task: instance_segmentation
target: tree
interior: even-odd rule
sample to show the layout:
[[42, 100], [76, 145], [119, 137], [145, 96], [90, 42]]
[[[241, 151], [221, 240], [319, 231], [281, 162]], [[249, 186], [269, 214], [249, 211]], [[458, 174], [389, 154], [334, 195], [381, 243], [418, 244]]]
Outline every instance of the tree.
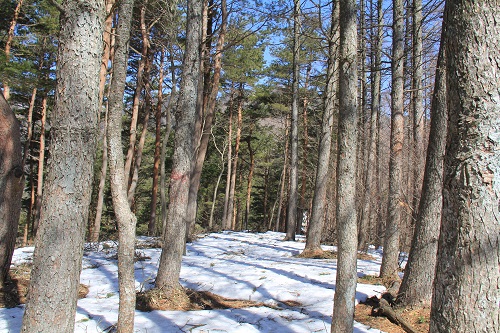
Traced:
[[290, 148], [290, 186], [287, 210], [287, 214], [286, 233], [285, 240], [295, 240], [295, 236], [297, 223], [298, 179], [298, 111], [299, 89], [299, 73], [300, 69], [299, 61], [300, 41], [299, 37], [300, 33], [300, 0], [294, 0], [294, 17], [293, 32], [294, 36], [293, 43], [293, 57], [292, 66], [293, 70], [292, 83], [292, 96], [291, 119], [291, 126], [290, 139], [291, 143]]
[[122, 333], [133, 332], [136, 294], [135, 289], [134, 263], [135, 245], [135, 234], [136, 218], [130, 208], [127, 198], [127, 187], [124, 164], [124, 159], [121, 142], [123, 99], [127, 70], [128, 49], [129, 43], [134, 0], [124, 0], [120, 2], [118, 14], [118, 24], [116, 29], [114, 58], [113, 63], [113, 74], [110, 88], [107, 135], [109, 144], [108, 148], [111, 190], [115, 215], [117, 220], [119, 241], [118, 248], [118, 273], [120, 298], [117, 331]]
[[357, 61], [357, 9], [355, 0], [340, 0], [340, 16], [339, 24], [340, 28], [339, 99], [338, 155], [337, 164], [337, 200], [338, 258], [335, 295], [331, 331], [337, 333], [352, 332], [353, 326], [356, 287], [357, 283], [357, 220], [356, 197], [356, 175], [358, 134], [357, 132], [358, 112], [357, 100], [358, 96]]
[[164, 239], [156, 282], [156, 287], [163, 289], [167, 292], [179, 288], [179, 280], [182, 257], [185, 245], [185, 241], [188, 198], [190, 182], [191, 168], [194, 156], [193, 143], [194, 130], [193, 126], [196, 115], [196, 97], [198, 93], [198, 83], [200, 71], [200, 59], [199, 46], [201, 42], [202, 11], [203, 5], [202, 1], [188, 0], [186, 47], [184, 55], [182, 78], [180, 90], [179, 109], [174, 144], [174, 151], [172, 159], [172, 169], [170, 179], [170, 199], [167, 223], [164, 234]]
[[7, 279], [14, 250], [18, 227], [19, 218], [21, 210], [21, 200], [24, 182], [20, 135], [19, 123], [4, 97], [0, 93], [0, 289]]
[[388, 217], [386, 225], [384, 243], [384, 253], [380, 273], [381, 277], [397, 277], [399, 250], [399, 240], [401, 215], [402, 187], [403, 150], [404, 130], [404, 118], [403, 114], [404, 104], [404, 72], [403, 68], [404, 62], [404, 33], [403, 24], [404, 20], [402, 0], [393, 0], [393, 36], [392, 61], [391, 119], [390, 159], [389, 172], [389, 188]]
[[434, 91], [431, 109], [431, 121], [430, 134], [424, 176], [423, 189], [417, 214], [411, 248], [402, 283], [398, 293], [398, 303], [402, 306], [412, 306], [417, 305], [430, 306], [432, 297], [432, 288], [427, 287], [433, 284], [436, 264], [437, 246], [441, 216], [442, 205], [443, 171], [444, 155], [446, 143], [448, 115], [446, 105], [446, 80], [444, 46], [442, 41], [440, 48], [440, 52], [437, 65]]
[[497, 22], [500, 15], [500, 8], [497, 1], [471, 1], [449, 0], [446, 4], [443, 26], [445, 36], [447, 85], [447, 100], [449, 116], [448, 139], [446, 148], [442, 222], [438, 244], [438, 256], [431, 312], [430, 332], [497, 332], [500, 326], [499, 289], [500, 273], [498, 269], [500, 262], [500, 208], [498, 204], [500, 196], [500, 184], [497, 179], [500, 172], [500, 82], [498, 75], [500, 68], [500, 28]]
[[325, 217], [325, 212], [327, 196], [328, 180], [330, 164], [330, 155], [332, 143], [333, 121], [334, 113], [337, 107], [338, 89], [338, 51], [337, 42], [339, 35], [339, 6], [338, 1], [335, 1], [331, 19], [330, 32], [328, 38], [329, 52], [327, 72], [327, 80], [325, 89], [324, 110], [322, 122], [322, 129], [318, 152], [318, 161], [310, 222], [307, 231], [306, 245], [302, 255], [306, 256], [312, 256], [322, 253], [321, 244], [321, 236], [323, 229]]
[[91, 189], [98, 128], [99, 84], [99, 71], [101, 58], [104, 15], [104, 3], [96, 0], [86, 1], [84, 5], [79, 1], [69, 0], [57, 5], [61, 12], [58, 55], [56, 101], [52, 119], [51, 142], [50, 147], [51, 155], [48, 165], [45, 186], [45, 194], [42, 201], [41, 222], [35, 242], [35, 249], [29, 291], [21, 332], [70, 332], [74, 330], [77, 295], [83, 250], [84, 235], [91, 195]]
[[[10, 53], [15, 30], [19, 16], [23, 2], [23, 0], [19, 0], [14, 11], [13, 19], [12, 20], [8, 31], [6, 43], [4, 52], [5, 52], [6, 61], [8, 62], [10, 57]], [[10, 100], [10, 88], [8, 80], [4, 79], [3, 86], [3, 95], [6, 100]]]

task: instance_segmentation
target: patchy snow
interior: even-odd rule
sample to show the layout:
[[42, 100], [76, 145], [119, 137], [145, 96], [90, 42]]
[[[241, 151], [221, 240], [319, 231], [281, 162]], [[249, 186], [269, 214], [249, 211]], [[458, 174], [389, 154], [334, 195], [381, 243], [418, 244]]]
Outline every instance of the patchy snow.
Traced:
[[[305, 247], [304, 239], [299, 236], [299, 242], [282, 241], [284, 234], [273, 232], [261, 233], [226, 232], [209, 234], [188, 245], [187, 254], [182, 261], [181, 282], [185, 287], [212, 292], [230, 298], [258, 301], [280, 308], [257, 307], [238, 309], [187, 311], [156, 311], [146, 312], [136, 311], [135, 332], [147, 333], [180, 332], [215, 333], [229, 332], [233, 333], [270, 332], [288, 333], [297, 332], [330, 332], [336, 272], [336, 259], [307, 259], [295, 258]], [[89, 293], [87, 297], [78, 301], [75, 329], [77, 333], [101, 332], [117, 322], [118, 300], [117, 269], [116, 243], [104, 242], [96, 246], [88, 246], [84, 256], [80, 282], [89, 286]], [[152, 258], [135, 263], [136, 290], [144, 290], [152, 287], [158, 265], [161, 249], [137, 249], [141, 255]], [[11, 309], [0, 309], [0, 332], [18, 333], [20, 329], [24, 306]], [[358, 260], [358, 275], [378, 275], [381, 261], [380, 252], [374, 250], [370, 252], [376, 260]], [[383, 286], [357, 284], [356, 300], [360, 301], [384, 291]], [[16, 249], [13, 259], [14, 265], [31, 261], [34, 247]], [[379, 331], [355, 322], [354, 333], [368, 332], [374, 333]], [[288, 307], [282, 301], [296, 301], [302, 305], [297, 307]], [[138, 237], [138, 243], [149, 242], [147, 237]], [[324, 246], [325, 251], [334, 247]]]

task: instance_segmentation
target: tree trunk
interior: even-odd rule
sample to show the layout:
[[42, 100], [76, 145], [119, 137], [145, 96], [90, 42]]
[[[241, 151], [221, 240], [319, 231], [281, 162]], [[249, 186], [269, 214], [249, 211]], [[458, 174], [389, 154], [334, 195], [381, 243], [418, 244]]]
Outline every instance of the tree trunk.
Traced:
[[45, 138], [46, 136], [45, 131], [47, 112], [47, 96], [45, 93], [42, 100], [41, 119], [40, 137], [39, 144], [39, 155], [38, 159], [37, 180], [37, 186], [35, 206], [35, 213], [32, 231], [34, 237], [36, 236], [39, 226], [42, 202], [43, 189], [44, 177], [45, 153]]
[[19, 123], [5, 99], [0, 95], [0, 222], [0, 288], [2, 288], [4, 283], [7, 279], [17, 236], [18, 225], [21, 208], [21, 200], [24, 184], [22, 157]]
[[228, 205], [226, 226], [230, 229], [234, 229], [233, 224], [234, 226], [235, 213], [234, 215], [235, 205], [236, 177], [237, 176], [238, 158], [241, 136], [242, 121], [243, 101], [243, 84], [240, 84], [238, 102], [237, 110], [238, 108], [237, 125], [235, 141], [234, 154], [232, 158], [231, 174], [229, 196], [228, 201]]
[[500, 184], [498, 180], [500, 168], [500, 27], [498, 23], [500, 8], [497, 1], [451, 1], [446, 2], [443, 26], [445, 35], [447, 88], [447, 101], [449, 118], [448, 137], [445, 159], [442, 222], [438, 244], [438, 252], [430, 326], [430, 332], [498, 332], [500, 325], [499, 293], [500, 237]]
[[193, 145], [194, 124], [196, 115], [196, 97], [198, 93], [198, 86], [200, 62], [199, 46], [201, 42], [202, 8], [204, 4], [200, 1], [188, 0], [187, 27], [187, 33], [186, 48], [184, 56], [179, 105], [179, 109], [172, 161], [172, 170], [170, 180], [170, 199], [167, 224], [165, 230], [164, 239], [156, 282], [156, 288], [163, 288], [166, 292], [173, 288], [178, 288], [182, 256], [185, 246], [186, 223], [189, 188], [194, 154]]
[[150, 211], [150, 219], [148, 225], [148, 234], [152, 236], [156, 235], [156, 219], [158, 188], [160, 168], [161, 142], [161, 122], [163, 102], [163, 87], [164, 73], [165, 51], [164, 47], [161, 52], [158, 85], [157, 102], [155, 116], [155, 146], [154, 157], [153, 176], [151, 200]]
[[337, 174], [337, 202], [338, 258], [335, 295], [331, 331], [336, 333], [353, 332], [353, 324], [356, 286], [357, 282], [357, 220], [356, 197], [356, 177], [358, 129], [357, 83], [357, 47], [356, 0], [340, 0], [340, 49], [339, 80], [339, 120]]
[[255, 166], [255, 159], [254, 152], [251, 146], [251, 130], [250, 133], [246, 140], [247, 142], [248, 147], [250, 156], [250, 162], [248, 178], [247, 183], [247, 187], [245, 207], [245, 216], [244, 229], [248, 231], [248, 224], [250, 212], [251, 193], [252, 189], [252, 183]]
[[103, 25], [105, 10], [102, 1], [88, 0], [83, 7], [80, 1], [71, 1], [67, 0], [60, 5], [61, 9], [57, 75], [56, 100], [52, 118], [50, 157], [42, 205], [40, 226], [35, 243], [35, 249], [27, 302], [21, 332], [25, 333], [42, 332], [66, 333], [74, 331], [77, 295], [83, 250], [85, 228], [88, 220], [88, 210], [90, 203], [98, 127], [99, 89], [99, 65], [101, 60]]
[[433, 285], [437, 251], [437, 244], [441, 219], [443, 179], [443, 167], [447, 130], [446, 87], [445, 58], [443, 44], [441, 44], [436, 73], [433, 98], [431, 108], [431, 122], [430, 135], [425, 169], [423, 190], [415, 226], [408, 262], [405, 268], [405, 274], [398, 295], [398, 303], [402, 306], [413, 306], [417, 305], [430, 307], [432, 297], [432, 288], [428, 287]]
[[148, 55], [149, 43], [149, 38], [145, 20], [146, 10], [146, 6], [144, 2], [140, 9], [140, 28], [142, 40], [142, 45], [141, 58], [138, 65], [136, 83], [136, 87], [134, 93], [131, 122], [130, 126], [129, 145], [125, 162], [125, 181], [128, 187], [132, 176], [132, 170], [137, 134], [137, 124], [139, 115], [140, 99], [141, 93], [144, 86], [144, 73]]
[[[14, 14], [7, 33], [7, 38], [4, 51], [5, 53], [6, 62], [9, 62], [10, 58], [10, 53], [12, 42], [14, 38], [14, 34], [17, 23], [23, 2], [23, 0], [19, 0], [14, 11]], [[3, 94], [4, 98], [8, 101], [10, 98], [10, 87], [7, 80], [3, 79]]]
[[204, 109], [204, 119], [200, 143], [198, 147], [194, 168], [191, 180], [189, 196], [188, 217], [188, 223], [192, 226], [194, 226], [197, 210], [197, 199], [201, 178], [202, 171], [205, 160], [208, 147], [212, 134], [212, 125], [214, 120], [217, 97], [219, 90], [219, 84], [222, 65], [222, 55], [227, 25], [227, 14], [226, 1], [222, 0], [221, 5], [222, 19], [221, 27], [214, 56], [213, 73], [212, 79], [205, 79], [209, 84], [209, 90]]
[[385, 230], [384, 247], [384, 253], [380, 273], [381, 277], [390, 278], [397, 278], [398, 269], [399, 247], [399, 240], [401, 217], [401, 209], [403, 201], [402, 194], [403, 145], [404, 137], [404, 73], [403, 66], [404, 62], [403, 53], [404, 53], [403, 4], [403, 0], [393, 0], [393, 36], [392, 59], [392, 80], [391, 103], [391, 134], [389, 174], [389, 188], [388, 217]]
[[295, 237], [297, 221], [298, 179], [298, 111], [299, 89], [299, 62], [300, 42], [299, 38], [300, 32], [300, 0], [294, 0], [294, 19], [293, 30], [294, 34], [293, 49], [293, 59], [292, 96], [291, 119], [291, 130], [290, 139], [291, 143], [290, 152], [290, 186], [287, 210], [286, 235], [284, 240], [288, 240], [295, 241]]
[[135, 234], [136, 218], [131, 211], [127, 198], [127, 189], [125, 181], [124, 162], [121, 137], [123, 101], [127, 69], [128, 49], [131, 27], [131, 21], [134, 4], [134, 0], [122, 0], [119, 7], [119, 21], [116, 29], [115, 50], [113, 65], [113, 74], [110, 89], [109, 104], [108, 127], [107, 134], [109, 143], [108, 147], [111, 190], [114, 210], [117, 221], [119, 242], [118, 249], [118, 261], [119, 291], [120, 295], [117, 331], [121, 333], [133, 332], [136, 294], [135, 293], [134, 261], [135, 245]]
[[334, 10], [332, 14], [329, 41], [329, 51], [327, 77], [324, 105], [324, 112], [322, 122], [322, 129], [318, 153], [318, 163], [316, 171], [316, 176], [314, 193], [312, 207], [311, 217], [307, 232], [306, 244], [303, 255], [313, 254], [316, 252], [322, 252], [321, 245], [321, 237], [324, 225], [325, 218], [326, 198], [330, 165], [330, 157], [332, 142], [333, 118], [337, 106], [338, 90], [338, 81], [337, 77], [338, 71], [338, 51], [337, 42], [339, 35], [339, 8], [338, 1], [334, 2]]
[[234, 90], [232, 87], [231, 90], [229, 103], [228, 110], [229, 114], [228, 118], [228, 141], [227, 164], [226, 189], [225, 188], [224, 204], [222, 220], [222, 229], [230, 230], [230, 224], [228, 224], [229, 206], [229, 198], [231, 186], [232, 166], [232, 127], [233, 111], [232, 113], [234, 94]]
[[280, 180], [280, 190], [278, 202], [278, 211], [276, 221], [275, 230], [276, 232], [280, 231], [280, 222], [282, 217], [282, 213], [283, 203], [285, 200], [285, 194], [286, 196], [285, 190], [287, 175], [288, 163], [289, 149], [289, 145], [290, 141], [288, 138], [289, 128], [288, 119], [286, 119], [285, 130], [285, 145], [284, 158], [283, 167]]

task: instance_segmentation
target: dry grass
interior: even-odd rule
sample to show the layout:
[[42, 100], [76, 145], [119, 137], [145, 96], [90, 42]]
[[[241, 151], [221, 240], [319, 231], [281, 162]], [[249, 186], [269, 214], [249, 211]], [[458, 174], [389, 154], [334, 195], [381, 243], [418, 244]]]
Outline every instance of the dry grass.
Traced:
[[266, 306], [265, 303], [246, 300], [229, 299], [207, 291], [197, 291], [180, 287], [170, 289], [167, 291], [159, 289], [154, 289], [144, 292], [137, 293], [137, 299], [136, 308], [141, 311], [164, 310], [177, 310], [184, 311], [214, 309], [235, 309], [253, 307]]
[[[355, 313], [355, 320], [368, 326], [389, 333], [405, 333], [405, 331], [399, 326], [393, 323], [387, 318], [383, 316], [376, 316], [374, 310], [374, 306], [376, 307], [378, 303], [372, 299], [368, 299], [366, 303], [361, 303], [356, 306]], [[429, 329], [430, 308], [415, 308], [413, 309], [395, 309], [395, 311], [413, 327], [418, 333], [427, 333]]]
[[[0, 289], [0, 308], [10, 308], [15, 307], [21, 304], [25, 304], [27, 296], [30, 280], [31, 268], [31, 264], [24, 264], [13, 267], [9, 272], [9, 277], [5, 284]], [[78, 291], [78, 298], [81, 299], [86, 297], [89, 291], [88, 285], [80, 284]]]

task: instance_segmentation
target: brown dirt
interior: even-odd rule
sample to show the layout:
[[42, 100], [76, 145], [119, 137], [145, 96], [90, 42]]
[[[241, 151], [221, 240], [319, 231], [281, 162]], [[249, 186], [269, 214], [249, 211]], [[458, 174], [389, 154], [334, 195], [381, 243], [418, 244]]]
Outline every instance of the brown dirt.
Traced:
[[[405, 333], [405, 331], [399, 326], [393, 323], [387, 318], [383, 316], [378, 316], [374, 315], [374, 303], [368, 299], [366, 304], [362, 303], [358, 304], [355, 309], [355, 321], [362, 323], [370, 327], [375, 328], [388, 333]], [[427, 333], [429, 329], [430, 308], [415, 308], [413, 309], [395, 309], [395, 311], [413, 327], [418, 333]]]
[[[10, 308], [15, 307], [21, 304], [25, 304], [30, 280], [31, 269], [31, 265], [25, 264], [13, 267], [9, 272], [9, 278], [0, 289], [0, 308]], [[80, 284], [78, 291], [78, 298], [81, 299], [86, 297], [89, 291], [88, 285]]]
[[[219, 309], [237, 309], [251, 307], [269, 306], [261, 302], [257, 302], [253, 301], [232, 299], [223, 297], [207, 291], [197, 291], [185, 288], [176, 288], [168, 292], [158, 289], [154, 289], [144, 292], [137, 293], [137, 297], [136, 308], [141, 311], [164, 310], [174, 310], [187, 311], [196, 310]], [[300, 303], [292, 301], [284, 301], [283, 304], [287, 306], [300, 306]]]
[[[337, 259], [337, 252], [335, 251], [311, 250], [313, 251], [304, 251], [298, 255], [297, 256], [298, 258], [317, 259]], [[375, 257], [366, 253], [362, 252], [358, 252], [357, 257], [357, 259], [362, 260], [375, 260]]]

